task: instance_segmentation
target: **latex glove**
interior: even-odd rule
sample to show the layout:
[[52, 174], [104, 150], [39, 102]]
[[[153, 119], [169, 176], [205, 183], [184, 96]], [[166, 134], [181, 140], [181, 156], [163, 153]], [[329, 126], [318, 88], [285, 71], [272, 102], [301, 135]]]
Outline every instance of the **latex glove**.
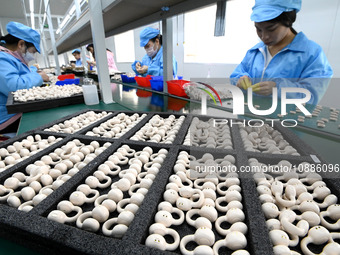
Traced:
[[237, 87], [239, 87], [245, 90], [246, 90], [252, 85], [251, 82], [251, 81], [249, 77], [245, 75], [245, 76], [240, 77], [240, 78], [237, 83]]
[[38, 66], [40, 65], [36, 63], [32, 65], [35, 66], [38, 70], [40, 67]]
[[135, 66], [137, 71], [139, 69], [141, 68], [141, 63], [139, 62], [137, 62]]
[[43, 71], [39, 71], [38, 73], [42, 78], [44, 82], [48, 82], [50, 80], [48, 75]]
[[142, 66], [139, 68], [138, 69], [136, 65], [136, 68], [137, 72], [141, 74], [143, 74], [147, 73], [148, 69], [148, 66], [144, 65]]
[[272, 81], [267, 81], [263, 82], [257, 83], [251, 86], [252, 89], [254, 93], [261, 95], [267, 96], [272, 94], [272, 88], [275, 87], [276, 87], [276, 83]]

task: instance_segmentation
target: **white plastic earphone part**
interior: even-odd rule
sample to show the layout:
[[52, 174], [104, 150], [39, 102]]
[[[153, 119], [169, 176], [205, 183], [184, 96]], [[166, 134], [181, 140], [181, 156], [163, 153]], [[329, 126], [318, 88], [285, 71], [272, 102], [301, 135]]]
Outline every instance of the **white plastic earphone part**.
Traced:
[[[82, 213], [82, 209], [79, 207], [74, 205], [68, 201], [60, 201], [57, 206], [58, 210], [54, 210], [49, 213], [47, 217], [48, 219], [61, 223], [66, 223], [75, 222]], [[71, 217], [68, 217], [67, 214], [72, 213], [70, 212], [75, 211], [76, 213], [77, 214]]]
[[[128, 226], [124, 224], [119, 224], [118, 222], [118, 218], [112, 218], [108, 220], [103, 224], [102, 229], [103, 234], [107, 236], [111, 236], [117, 238], [121, 238], [125, 234], [128, 229]], [[115, 226], [112, 228], [113, 224]]]
[[331, 194], [331, 193], [330, 189], [326, 186], [322, 185], [315, 187], [313, 191], [313, 192], [312, 196], [318, 200], [324, 200], [327, 196]]
[[[103, 189], [108, 187], [110, 186], [112, 181], [110, 177], [106, 176], [102, 171], [96, 171], [92, 176], [88, 176], [85, 181], [85, 184], [89, 185], [89, 187], [94, 189], [99, 188]], [[105, 181], [104, 182], [104, 183], [101, 182]]]
[[180, 249], [183, 254], [186, 254], [191, 252], [186, 249], [186, 244], [192, 241], [198, 244], [198, 245], [202, 245], [213, 246], [215, 242], [215, 235], [211, 229], [204, 227], [202, 227], [197, 229], [193, 235], [187, 235], [182, 238], [180, 242]]
[[289, 209], [294, 210], [298, 210], [303, 213], [304, 212], [310, 211], [314, 212], [318, 214], [320, 213], [320, 209], [316, 202], [312, 200], [305, 200], [307, 201], [303, 201], [300, 205], [297, 205], [293, 206]]
[[291, 210], [284, 210], [280, 212], [280, 214], [279, 218], [281, 222], [282, 229], [288, 233], [294, 236], [295, 235], [302, 237], [306, 235], [309, 229], [309, 225], [307, 221], [303, 220], [300, 220], [296, 225], [292, 224], [295, 222], [296, 218], [296, 213]]
[[186, 219], [187, 223], [191, 225], [192, 226], [194, 226], [197, 230], [197, 228], [204, 227], [212, 229], [212, 224], [207, 218], [203, 217], [199, 217], [195, 220], [190, 219], [192, 218], [187, 217]]
[[[70, 195], [69, 200], [72, 204], [79, 206], [83, 205], [85, 203], [93, 203], [99, 196], [99, 191], [92, 189], [87, 185], [85, 184], [80, 184], [82, 185], [78, 186], [77, 191], [75, 191]], [[93, 194], [94, 195], [90, 198], [86, 197], [89, 196], [91, 194]]]
[[221, 227], [221, 223], [225, 221], [225, 218], [222, 218], [225, 216], [220, 216], [215, 222], [215, 227], [218, 233], [224, 236], [228, 235], [230, 232], [234, 231], [238, 231], [244, 234], [244, 235], [246, 234], [248, 230], [247, 225], [243, 222], [238, 222], [232, 223], [232, 225], [228, 228], [230, 229], [224, 229]]
[[[241, 188], [238, 184], [234, 184], [228, 187], [224, 185], [226, 183], [221, 183], [217, 185], [217, 192], [221, 195], [226, 195], [227, 192], [231, 190], [238, 190], [236, 191], [241, 192]], [[228, 188], [224, 190], [221, 189], [224, 188]]]
[[106, 207], [109, 211], [110, 212], [112, 212], [116, 210], [117, 206], [116, 202], [114, 200], [110, 199], [109, 199], [107, 194], [99, 196], [95, 201], [94, 204], [95, 207], [102, 205]]
[[87, 231], [93, 232], [97, 232], [100, 228], [100, 224], [97, 219], [92, 218], [92, 212], [87, 212], [83, 213], [77, 218], [76, 225], [79, 228], [83, 229]]
[[180, 241], [180, 237], [178, 233], [174, 230], [170, 228], [165, 227], [163, 224], [159, 223], [153, 223], [149, 228], [149, 233], [152, 234], [158, 234], [164, 237], [166, 235], [171, 235], [174, 240], [174, 242], [170, 244], [168, 243], [167, 242], [166, 249], [167, 250], [175, 250], [178, 248]]
[[243, 249], [247, 246], [247, 240], [243, 233], [242, 233], [238, 231], [233, 231], [229, 233], [228, 234], [224, 239], [223, 239], [216, 242], [213, 247], [214, 253], [215, 254], [219, 254], [218, 251], [221, 247], [226, 247], [232, 250], [236, 250]]
[[183, 223], [184, 222], [184, 218], [176, 219], [174, 219], [171, 213], [167, 211], [163, 210], [159, 211], [158, 211], [155, 216], [155, 221], [156, 223], [160, 223], [167, 227], [169, 227], [172, 225], [179, 225]]
[[283, 254], [292, 255], [301, 255], [300, 253], [290, 250], [291, 249], [287, 246], [283, 245], [277, 245], [273, 247], [273, 251], [275, 255], [285, 255]]
[[200, 209], [193, 209], [189, 210], [186, 214], [186, 220], [187, 222], [192, 221], [192, 216], [196, 214], [197, 214], [208, 219], [208, 220], [212, 222], [216, 221], [218, 214], [217, 210], [213, 206], [209, 205], [205, 205]]
[[241, 202], [236, 200], [229, 201], [227, 205], [226, 206], [222, 206], [221, 203], [226, 202], [224, 198], [225, 197], [219, 197], [221, 198], [217, 198], [215, 202], [216, 209], [221, 212], [227, 212], [229, 209], [234, 208], [238, 208], [242, 210], [243, 208], [243, 206]]
[[[237, 190], [228, 190], [224, 196], [225, 197], [221, 197], [217, 198], [215, 203], [218, 210], [222, 212], [225, 212], [235, 204], [229, 205], [230, 204], [229, 203], [236, 202], [234, 201], [240, 202], [242, 201], [242, 197], [241, 193]], [[226, 202], [228, 203], [228, 205], [224, 206], [220, 205], [224, 202]], [[239, 204], [236, 204], [237, 207], [240, 207]]]
[[0, 201], [3, 202], [1, 201], [6, 201], [10, 195], [11, 196], [14, 192], [13, 189], [6, 188], [4, 185], [0, 185]]
[[[273, 244], [273, 246], [280, 245], [289, 246], [293, 246], [293, 247], [297, 245], [299, 241], [299, 238], [295, 238], [295, 240], [290, 240], [290, 239], [287, 233], [284, 231], [276, 229], [269, 231], [269, 236]], [[297, 237], [296, 235], [295, 237]]]
[[267, 202], [263, 204], [262, 205], [262, 211], [263, 211], [266, 218], [267, 219], [276, 218], [280, 213], [279, 209], [274, 203]]
[[331, 195], [326, 196], [323, 201], [322, 203], [317, 203], [320, 208], [323, 209], [330, 206], [331, 205], [336, 204], [338, 200], [338, 198], [333, 194], [329, 194]]
[[250, 253], [246, 250], [240, 249], [236, 251], [231, 254], [232, 255], [250, 255]]
[[285, 189], [285, 195], [286, 199], [283, 199], [282, 195], [283, 191], [283, 183], [279, 181], [274, 181], [271, 186], [271, 189], [277, 203], [282, 207], [290, 207], [296, 204], [296, 198], [295, 200], [296, 192], [295, 188], [291, 185], [287, 185]]
[[161, 202], [158, 206], [158, 211], [163, 211], [161, 210], [167, 211], [171, 213], [177, 214], [179, 218], [180, 221], [184, 220], [184, 212], [181, 210], [177, 208], [172, 206], [172, 204], [166, 201]]
[[269, 219], [266, 221], [266, 225], [269, 231], [273, 230], [275, 229], [280, 230], [282, 229], [281, 222], [279, 220], [275, 219]]
[[300, 244], [301, 249], [304, 254], [309, 255], [316, 255], [316, 254], [310, 251], [308, 247], [308, 244], [312, 243], [316, 245], [321, 245], [327, 242], [329, 243], [324, 247], [323, 252], [320, 253], [321, 255], [336, 254], [339, 252], [340, 245], [337, 243], [335, 243], [334, 239], [339, 239], [340, 237], [340, 233], [338, 232], [334, 233], [330, 233], [325, 227], [321, 226], [315, 226], [308, 231], [308, 235], [304, 238], [302, 240]]
[[[328, 229], [333, 230], [339, 230], [340, 228], [340, 204], [333, 204], [328, 207], [326, 211], [322, 211], [320, 214], [321, 224]], [[329, 217], [335, 223], [330, 223], [324, 218], [326, 218]]]
[[[180, 188], [179, 192], [185, 195], [186, 197], [179, 197], [176, 202], [176, 205], [178, 209], [185, 211], [187, 211], [193, 208], [200, 208], [203, 204], [205, 198], [203, 193], [201, 190], [197, 189], [191, 189], [189, 186], [189, 189], [185, 187], [181, 187], [183, 188]], [[192, 199], [196, 196], [197, 197], [198, 195], [198, 200], [195, 202], [188, 198], [187, 197], [191, 197]], [[190, 196], [188, 195], [191, 194]]]
[[168, 244], [163, 236], [159, 234], [152, 234], [148, 236], [145, 242], [145, 243], [147, 246], [155, 248], [161, 250], [174, 250], [178, 247], [178, 243], [176, 248], [175, 249], [173, 244]]
[[177, 200], [179, 197], [179, 196], [176, 190], [172, 189], [167, 189], [163, 194], [163, 196], [164, 200], [170, 202], [171, 204], [175, 204]]

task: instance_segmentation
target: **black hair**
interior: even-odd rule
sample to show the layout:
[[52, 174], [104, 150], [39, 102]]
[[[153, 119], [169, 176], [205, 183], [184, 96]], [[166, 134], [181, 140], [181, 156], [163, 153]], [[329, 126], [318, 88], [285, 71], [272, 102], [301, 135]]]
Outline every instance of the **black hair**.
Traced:
[[[94, 46], [92, 42], [91, 44], [87, 45], [86, 49], [88, 50], [86, 51], [90, 51], [90, 47], [92, 47], [94, 50]], [[93, 50], [93, 57], [95, 60], [95, 53]], [[107, 51], [112, 52], [112, 51], [107, 48], [106, 49]]]
[[79, 50], [75, 50], [72, 54], [76, 53], [80, 54], [81, 52]]
[[297, 34], [296, 30], [292, 27], [294, 22], [296, 21], [296, 10], [295, 10], [288, 12], [284, 12], [277, 17], [273, 19], [268, 21], [268, 22], [273, 23], [279, 23], [283, 25], [284, 26], [289, 27], [294, 34]]
[[[20, 39], [10, 34], [5, 35], [7, 36], [2, 36], [0, 37], [0, 41], [5, 41], [0, 44], [2, 46], [3, 46], [7, 44], [8, 45], [17, 45], [17, 43], [21, 40], [23, 39]], [[34, 44], [25, 41], [25, 44], [27, 48], [31, 47], [35, 47]]]
[[91, 51], [89, 50], [91, 46], [93, 49], [94, 47], [93, 43], [92, 42], [91, 44], [87, 45], [86, 49], [88, 50], [86, 51]]
[[151, 40], [154, 44], [157, 38], [158, 40], [159, 38], [160, 45], [162, 45], [162, 36], [163, 35], [159, 34], [157, 36], [149, 40]]

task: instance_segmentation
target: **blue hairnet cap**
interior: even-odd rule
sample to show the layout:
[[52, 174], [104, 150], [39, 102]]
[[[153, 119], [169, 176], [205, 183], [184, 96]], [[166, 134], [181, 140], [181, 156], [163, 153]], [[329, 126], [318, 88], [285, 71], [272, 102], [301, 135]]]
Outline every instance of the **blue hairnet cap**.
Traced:
[[7, 24], [6, 28], [9, 34], [27, 42], [31, 43], [35, 46], [36, 50], [40, 53], [40, 34], [35, 30], [27, 26], [20, 23], [11, 21]]
[[255, 22], [262, 22], [271, 20], [277, 17], [284, 12], [289, 12], [295, 10], [298, 12], [301, 8], [301, 0], [256, 0], [255, 3], [254, 7], [252, 9], [253, 11], [251, 15], [251, 20]]
[[144, 29], [140, 32], [140, 46], [143, 47], [148, 43], [150, 39], [155, 38], [161, 32], [157, 29], [151, 28], [152, 27], [148, 27]]
[[72, 51], [72, 55], [74, 53], [80, 53], [82, 51], [79, 49], [75, 49]]

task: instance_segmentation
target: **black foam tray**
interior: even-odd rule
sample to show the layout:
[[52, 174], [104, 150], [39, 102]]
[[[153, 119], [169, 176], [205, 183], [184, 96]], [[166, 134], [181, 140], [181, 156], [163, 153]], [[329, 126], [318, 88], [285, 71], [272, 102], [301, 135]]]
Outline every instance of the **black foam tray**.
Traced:
[[[105, 142], [112, 142], [111, 146], [64, 184], [29, 212], [20, 211], [5, 204], [0, 204], [0, 236], [18, 243], [44, 254], [59, 254], [69, 252], [73, 254], [179, 254], [178, 249], [174, 252], [162, 251], [148, 247], [144, 244], [148, 233], [148, 228], [153, 222], [157, 210], [157, 206], [162, 200], [163, 193], [169, 177], [173, 172], [173, 167], [180, 151], [194, 152], [200, 154], [208, 152], [223, 155], [231, 154], [236, 158], [236, 167], [247, 166], [249, 158], [256, 158], [267, 163], [276, 163], [280, 160], [285, 159], [295, 163], [306, 162], [314, 163], [316, 158], [322, 163], [326, 163], [311, 147], [307, 145], [288, 129], [277, 125], [275, 127], [292, 146], [297, 149], [301, 156], [277, 155], [249, 152], [245, 151], [238, 127], [236, 126], [231, 127], [232, 150], [214, 149], [186, 146], [182, 145], [193, 117], [198, 117], [205, 121], [210, 117], [188, 114], [136, 112], [140, 114], [146, 113], [148, 115], [121, 137], [112, 139], [92, 137], [84, 135], [87, 131], [121, 112], [112, 111], [112, 115], [106, 117], [73, 134], [56, 133], [44, 131], [45, 128], [64, 121], [87, 111], [84, 110], [25, 133], [15, 138], [2, 143], [0, 147], [5, 147], [29, 135], [39, 134], [43, 136], [53, 135], [64, 138], [60, 141], [6, 170], [0, 174], [0, 183], [17, 171], [22, 171], [26, 165], [33, 162], [49, 152], [73, 139], [77, 139], [87, 143], [96, 139], [101, 145]], [[55, 209], [59, 201], [68, 197], [70, 193], [90, 175], [118, 148], [124, 144], [137, 148], [150, 147], [157, 151], [162, 147], [169, 151], [160, 171], [156, 177], [127, 232], [121, 239], [108, 237], [98, 233], [92, 233], [67, 224], [61, 224], [47, 219], [46, 217], [50, 211]], [[240, 173], [244, 209], [248, 231], [247, 238], [248, 242], [247, 249], [253, 255], [269, 255], [273, 254], [272, 244], [269, 238], [264, 216], [256, 189], [256, 184], [249, 173]], [[170, 115], [181, 116], [186, 116], [173, 144], [166, 144], [128, 140], [131, 136], [149, 121], [156, 114], [165, 117]], [[324, 179], [333, 193], [339, 197], [340, 183], [338, 179]], [[179, 230], [185, 233], [189, 228], [178, 226]], [[134, 113], [126, 111], [125, 113], [130, 115]], [[93, 110], [98, 113], [102, 110]], [[227, 254], [231, 254], [228, 250]]]

